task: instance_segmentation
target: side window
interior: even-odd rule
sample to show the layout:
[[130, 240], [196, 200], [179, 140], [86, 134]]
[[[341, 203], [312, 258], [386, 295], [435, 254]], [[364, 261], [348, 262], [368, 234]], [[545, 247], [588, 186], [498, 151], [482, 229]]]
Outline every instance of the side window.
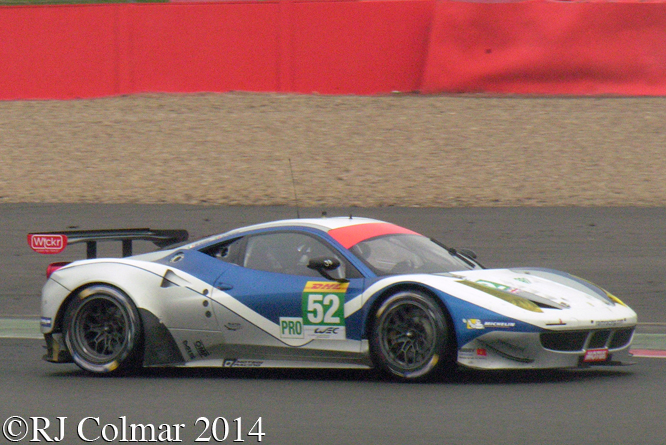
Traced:
[[241, 265], [248, 268], [271, 272], [303, 276], [322, 277], [318, 272], [307, 267], [309, 260], [313, 258], [326, 256], [340, 260], [341, 266], [331, 273], [333, 277], [340, 278], [346, 276], [346, 261], [321, 242], [313, 237], [301, 233], [285, 232], [279, 232], [248, 237], [244, 257]]
[[207, 248], [201, 251], [204, 253], [225, 262], [238, 264], [241, 256], [242, 246], [242, 238], [235, 239], [226, 241]]

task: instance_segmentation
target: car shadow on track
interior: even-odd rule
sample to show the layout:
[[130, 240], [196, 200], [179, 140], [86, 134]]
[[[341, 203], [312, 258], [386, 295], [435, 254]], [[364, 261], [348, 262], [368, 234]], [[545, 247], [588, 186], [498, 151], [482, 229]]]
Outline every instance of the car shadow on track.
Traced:
[[627, 377], [634, 374], [629, 368], [606, 368], [602, 369], [596, 368], [585, 368], [583, 369], [545, 369], [523, 370], [482, 371], [464, 370], [460, 370], [452, 375], [445, 377], [443, 381], [454, 384], [515, 384], [577, 382], [589, 380], [611, 379]]
[[77, 369], [53, 373], [51, 377], [106, 378], [147, 379], [233, 379], [244, 380], [341, 381], [371, 382], [393, 384], [443, 384], [456, 385], [479, 384], [518, 384], [568, 382], [576, 382], [588, 380], [611, 379], [621, 378], [633, 375], [631, 368], [606, 368], [554, 370], [521, 370], [481, 371], [465, 369], [458, 369], [425, 381], [400, 381], [371, 370], [307, 369], [235, 369], [213, 368], [147, 368], [111, 375], [94, 375]]

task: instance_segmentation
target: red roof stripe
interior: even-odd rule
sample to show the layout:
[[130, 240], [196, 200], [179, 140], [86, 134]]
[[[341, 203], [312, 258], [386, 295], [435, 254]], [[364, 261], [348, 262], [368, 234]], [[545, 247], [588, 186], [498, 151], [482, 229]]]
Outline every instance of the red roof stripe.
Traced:
[[327, 233], [346, 248], [350, 248], [356, 244], [367, 239], [383, 235], [392, 234], [419, 234], [411, 230], [389, 223], [369, 223], [365, 224], [360, 224], [332, 229]]

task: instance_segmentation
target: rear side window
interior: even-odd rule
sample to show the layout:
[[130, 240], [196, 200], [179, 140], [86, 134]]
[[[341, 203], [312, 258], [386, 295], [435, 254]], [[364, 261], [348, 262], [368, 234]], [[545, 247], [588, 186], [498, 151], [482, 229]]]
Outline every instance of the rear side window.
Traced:
[[341, 266], [329, 273], [333, 278], [357, 278], [361, 277], [360, 273], [339, 254], [330, 247], [312, 236], [301, 233], [291, 232], [278, 232], [252, 236], [248, 237], [241, 265], [247, 268], [271, 272], [302, 276], [321, 277], [318, 272], [307, 267], [310, 259], [322, 257], [337, 259]]
[[201, 250], [201, 252], [225, 262], [238, 264], [242, 253], [243, 238], [236, 238], [238, 239], [229, 240]]

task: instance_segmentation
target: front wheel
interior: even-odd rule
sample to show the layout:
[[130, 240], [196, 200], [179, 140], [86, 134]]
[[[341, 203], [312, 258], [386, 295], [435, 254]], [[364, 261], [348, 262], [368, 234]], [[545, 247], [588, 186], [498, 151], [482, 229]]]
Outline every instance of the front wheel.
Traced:
[[65, 332], [65, 342], [76, 364], [84, 370], [95, 373], [110, 373], [133, 367], [140, 361], [141, 321], [136, 307], [127, 295], [114, 287], [103, 285], [96, 285], [82, 290], [72, 300], [67, 309], [64, 322]]
[[447, 348], [451, 342], [445, 316], [442, 310], [431, 297], [417, 290], [409, 290], [396, 293], [381, 303], [374, 316], [371, 338], [371, 348], [375, 364], [383, 371], [390, 375], [404, 379], [420, 379], [433, 375], [448, 364]]

